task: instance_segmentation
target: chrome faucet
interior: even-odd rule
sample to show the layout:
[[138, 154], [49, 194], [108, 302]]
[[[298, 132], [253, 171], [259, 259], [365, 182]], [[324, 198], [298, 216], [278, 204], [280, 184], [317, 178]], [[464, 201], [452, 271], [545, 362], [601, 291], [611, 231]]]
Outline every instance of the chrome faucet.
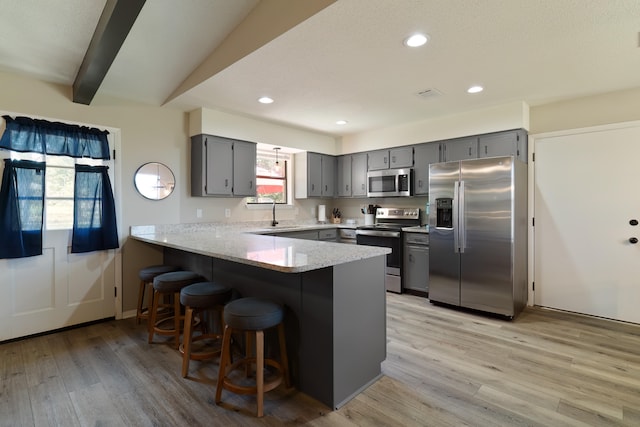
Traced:
[[276, 220], [276, 214], [275, 216], [276, 208], [276, 202], [274, 198], [273, 202], [272, 213], [272, 222], [271, 224], [274, 228], [278, 223]]

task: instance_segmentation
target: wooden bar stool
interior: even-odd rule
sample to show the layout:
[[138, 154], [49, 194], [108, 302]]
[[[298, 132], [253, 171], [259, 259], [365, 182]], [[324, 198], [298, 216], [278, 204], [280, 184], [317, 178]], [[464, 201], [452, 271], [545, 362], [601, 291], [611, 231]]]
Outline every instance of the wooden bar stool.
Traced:
[[[290, 382], [283, 321], [284, 313], [282, 306], [272, 301], [258, 298], [249, 297], [235, 300], [226, 305], [224, 311], [225, 326], [224, 330], [222, 348], [215, 400], [217, 404], [221, 403], [222, 388], [238, 394], [255, 394], [257, 398], [257, 417], [263, 417], [264, 393], [274, 389], [284, 381], [286, 386], [290, 388]], [[264, 350], [264, 331], [277, 325], [278, 331], [280, 358], [279, 362], [273, 359], [265, 359]], [[246, 339], [245, 348], [245, 357], [231, 364], [231, 335], [235, 332], [245, 332]], [[237, 367], [244, 367], [246, 378], [254, 364], [256, 368], [255, 381], [247, 386], [229, 377]], [[268, 382], [264, 382], [265, 364], [276, 369], [275, 377]], [[255, 333], [255, 355], [251, 354], [251, 338]]]
[[[162, 274], [155, 277], [153, 281], [153, 301], [149, 321], [149, 333], [148, 342], [152, 343], [155, 334], [162, 335], [173, 335], [175, 338], [175, 349], [179, 348], [181, 328], [181, 322], [184, 318], [181, 312], [180, 295], [181, 289], [187, 286], [202, 280], [202, 277], [195, 273], [190, 271], [176, 271]], [[158, 320], [158, 311], [162, 308], [168, 308], [173, 311], [170, 316]], [[173, 319], [173, 328], [161, 328], [159, 325]], [[171, 302], [161, 302], [160, 298], [169, 295], [173, 297]]]
[[153, 287], [153, 279], [160, 274], [181, 270], [179, 267], [166, 265], [154, 265], [141, 269], [139, 272], [140, 281], [137, 306], [136, 321], [137, 325], [141, 323], [141, 319], [148, 319], [149, 315], [149, 309], [152, 304], [152, 297], [148, 298], [148, 301], [146, 307], [144, 307], [144, 300], [147, 287]]
[[[210, 359], [220, 354], [220, 349], [215, 349], [208, 351], [192, 352], [192, 344], [197, 341], [209, 339], [222, 339], [223, 335], [209, 330], [209, 319], [204, 318], [205, 312], [214, 312], [219, 315], [220, 329], [224, 325], [223, 312], [223, 305], [228, 302], [232, 294], [232, 289], [215, 282], [198, 282], [182, 288], [180, 292], [180, 303], [185, 306], [185, 312], [183, 342], [179, 349], [183, 353], [182, 376], [187, 377], [190, 360], [203, 360]], [[202, 333], [193, 337], [193, 331], [195, 324], [196, 315], [199, 317]]]

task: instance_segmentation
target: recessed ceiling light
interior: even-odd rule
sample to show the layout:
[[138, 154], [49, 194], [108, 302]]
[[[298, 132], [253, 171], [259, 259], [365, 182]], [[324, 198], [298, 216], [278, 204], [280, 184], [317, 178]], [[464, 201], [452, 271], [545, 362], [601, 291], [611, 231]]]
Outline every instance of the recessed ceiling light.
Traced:
[[418, 47], [423, 45], [427, 43], [428, 39], [428, 36], [424, 34], [415, 34], [408, 37], [404, 40], [404, 44], [409, 47]]
[[261, 97], [258, 100], [260, 103], [267, 104], [273, 103], [274, 101], [272, 98], [265, 96]]
[[335, 122], [337, 125], [344, 125], [348, 123], [346, 120], [339, 120]]
[[467, 92], [471, 94], [478, 93], [483, 91], [483, 87], [478, 85], [474, 85], [476, 86], [471, 86], [471, 87], [467, 89]]

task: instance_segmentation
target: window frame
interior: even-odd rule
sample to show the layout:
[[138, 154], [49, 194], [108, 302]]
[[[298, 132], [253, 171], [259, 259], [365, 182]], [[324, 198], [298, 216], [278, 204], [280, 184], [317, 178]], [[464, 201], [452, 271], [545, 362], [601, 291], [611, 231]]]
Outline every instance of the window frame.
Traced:
[[[279, 206], [292, 206], [292, 194], [293, 196], [291, 177], [293, 176], [291, 168], [291, 163], [292, 157], [291, 153], [285, 152], [278, 152], [278, 161], [283, 164], [283, 176], [281, 177], [269, 175], [258, 175], [257, 171], [258, 167], [258, 160], [262, 155], [262, 158], [271, 160], [275, 158], [276, 154], [271, 149], [260, 147], [258, 147], [256, 155], [256, 196], [244, 198], [247, 208], [253, 208], [268, 207], [273, 205], [273, 200], [265, 201], [258, 201], [259, 198], [257, 194], [258, 180], [259, 178], [280, 180], [284, 181], [285, 200], [274, 202]], [[255, 202], [251, 200], [255, 198]]]

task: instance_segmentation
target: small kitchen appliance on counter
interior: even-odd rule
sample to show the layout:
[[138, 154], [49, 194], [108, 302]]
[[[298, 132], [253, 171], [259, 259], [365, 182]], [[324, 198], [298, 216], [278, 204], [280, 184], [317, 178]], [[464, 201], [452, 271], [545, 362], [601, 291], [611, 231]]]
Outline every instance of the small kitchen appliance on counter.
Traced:
[[403, 262], [402, 245], [402, 227], [420, 226], [420, 208], [384, 208], [380, 207], [376, 209], [375, 223], [371, 225], [366, 225], [357, 227], [356, 232], [356, 238], [357, 244], [370, 246], [387, 247], [392, 249], [392, 253], [387, 255], [386, 259], [385, 274], [385, 282], [386, 290], [397, 293], [402, 293], [402, 266]]

